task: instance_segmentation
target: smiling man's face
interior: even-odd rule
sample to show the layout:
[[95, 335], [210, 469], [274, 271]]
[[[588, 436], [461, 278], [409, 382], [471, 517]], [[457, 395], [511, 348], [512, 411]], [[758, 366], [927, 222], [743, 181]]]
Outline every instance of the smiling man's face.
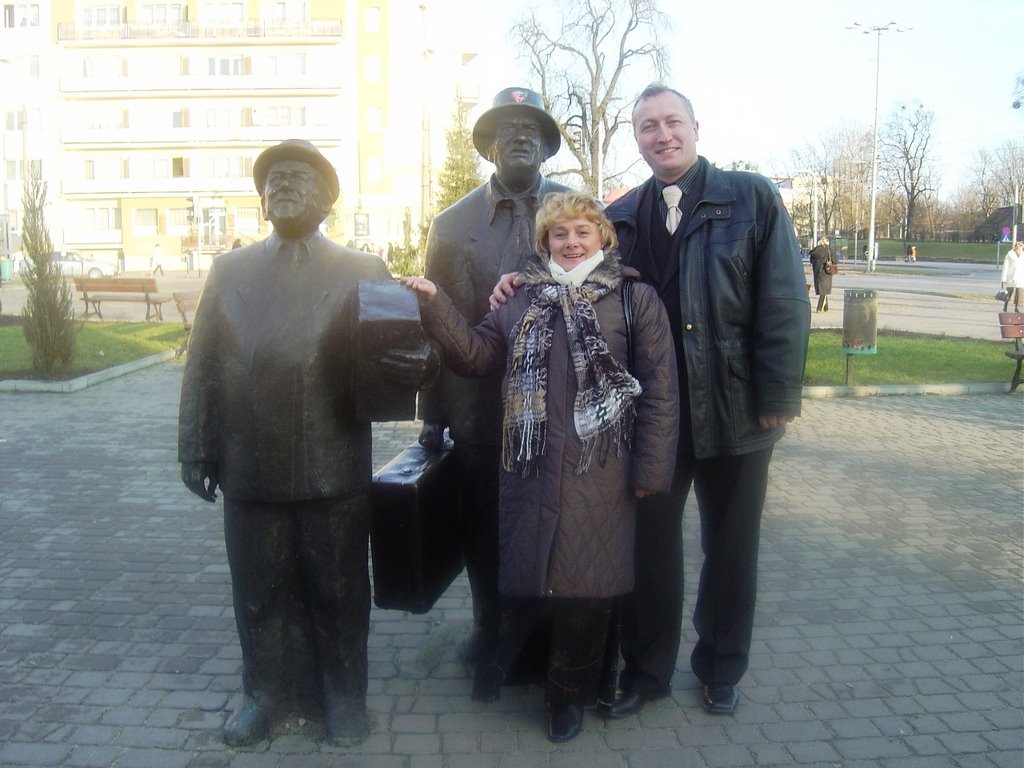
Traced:
[[655, 177], [664, 182], [675, 182], [697, 161], [698, 124], [694, 119], [686, 105], [677, 95], [671, 92], [663, 92], [641, 101], [635, 108], [633, 114], [634, 135], [641, 155], [650, 167]]

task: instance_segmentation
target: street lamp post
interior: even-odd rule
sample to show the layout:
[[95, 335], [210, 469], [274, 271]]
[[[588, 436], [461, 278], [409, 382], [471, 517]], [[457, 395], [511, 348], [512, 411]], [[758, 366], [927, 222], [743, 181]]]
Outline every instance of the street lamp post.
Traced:
[[858, 22], [854, 22], [848, 29], [858, 29], [865, 34], [876, 33], [876, 71], [873, 136], [872, 145], [872, 163], [870, 217], [868, 237], [868, 271], [875, 271], [877, 258], [875, 234], [877, 186], [878, 136], [878, 115], [880, 68], [880, 48], [881, 32], [892, 29], [898, 32], [908, 31], [912, 28], [899, 28], [894, 20], [884, 25], [865, 27]]

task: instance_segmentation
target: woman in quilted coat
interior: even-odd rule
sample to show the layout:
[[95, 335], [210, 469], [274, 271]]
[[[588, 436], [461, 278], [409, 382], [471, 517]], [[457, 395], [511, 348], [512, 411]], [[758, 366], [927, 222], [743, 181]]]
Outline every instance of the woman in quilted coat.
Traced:
[[623, 284], [637, 275], [619, 263], [616, 236], [598, 201], [586, 194], [571, 192], [548, 195], [537, 214], [535, 257], [522, 273], [523, 291], [471, 329], [441, 290], [421, 277], [402, 281], [418, 293], [425, 331], [440, 345], [446, 362], [458, 375], [480, 376], [503, 370], [503, 440], [499, 503], [499, 590], [503, 601], [500, 634], [494, 657], [477, 665], [472, 697], [480, 702], [498, 699], [505, 676], [536, 620], [551, 617], [552, 637], [545, 698], [550, 709], [548, 738], [565, 742], [580, 733], [584, 707], [595, 701], [616, 598], [633, 589], [635, 498], [670, 489], [678, 424], [678, 394], [672, 337], [664, 308], [653, 287], [633, 281], [629, 310], [623, 307]]

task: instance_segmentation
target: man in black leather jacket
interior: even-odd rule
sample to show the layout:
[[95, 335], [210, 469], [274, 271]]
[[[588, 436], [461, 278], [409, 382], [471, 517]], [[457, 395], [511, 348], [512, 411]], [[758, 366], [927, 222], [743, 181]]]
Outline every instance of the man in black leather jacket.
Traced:
[[[632, 115], [635, 139], [654, 176], [609, 206], [607, 213], [617, 229], [623, 262], [639, 270], [643, 280], [656, 285], [669, 313], [677, 355], [681, 400], [679, 448], [672, 493], [642, 499], [636, 526], [636, 589], [624, 606], [622, 649], [625, 665], [619, 681], [622, 694], [610, 708], [610, 717], [625, 717], [638, 711], [645, 702], [668, 695], [680, 641], [683, 602], [682, 513], [691, 483], [698, 499], [704, 556], [694, 620], [698, 638], [690, 666], [704, 685], [703, 708], [712, 713], [733, 713], [739, 699], [735, 687], [747, 668], [756, 594], [759, 530], [773, 445], [783, 436], [786, 424], [798, 415], [810, 317], [803, 272], [793, 226], [774, 184], [757, 174], [721, 171], [697, 154], [698, 125], [687, 97], [663, 86], [649, 86], [636, 101]], [[662, 190], [673, 183], [681, 188], [677, 229], [669, 233]]]

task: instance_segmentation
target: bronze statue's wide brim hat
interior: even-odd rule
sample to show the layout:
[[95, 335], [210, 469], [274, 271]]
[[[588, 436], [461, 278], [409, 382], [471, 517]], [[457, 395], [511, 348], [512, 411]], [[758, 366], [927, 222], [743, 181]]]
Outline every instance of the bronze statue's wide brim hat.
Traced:
[[253, 178], [258, 192], [262, 197], [265, 187], [266, 179], [271, 167], [276, 163], [282, 161], [301, 161], [309, 163], [322, 175], [330, 190], [332, 203], [336, 201], [340, 193], [340, 183], [335, 168], [312, 143], [301, 139], [288, 139], [263, 151], [257, 158], [253, 167]]
[[511, 115], [520, 114], [535, 118], [539, 123], [546, 153], [545, 159], [552, 157], [560, 150], [561, 138], [558, 126], [553, 117], [544, 108], [541, 96], [532, 90], [520, 87], [511, 87], [503, 90], [495, 96], [492, 107], [482, 114], [476, 122], [473, 129], [473, 138], [474, 144], [480, 155], [489, 161], [494, 161], [491, 152], [499, 121]]

